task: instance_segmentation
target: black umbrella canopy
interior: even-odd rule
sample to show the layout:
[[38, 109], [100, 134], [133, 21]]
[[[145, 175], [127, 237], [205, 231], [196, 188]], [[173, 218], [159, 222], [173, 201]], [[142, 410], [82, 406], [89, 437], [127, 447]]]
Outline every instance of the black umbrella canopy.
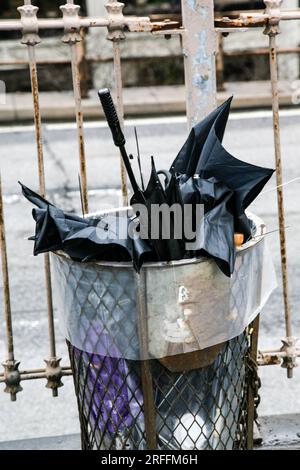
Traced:
[[23, 195], [33, 204], [38, 207], [33, 209], [32, 214], [36, 224], [35, 236], [30, 238], [35, 241], [34, 248], [34, 255], [49, 251], [54, 251], [62, 248], [62, 242], [72, 231], [79, 230], [85, 227], [86, 223], [85, 219], [72, 214], [65, 213], [41, 196], [19, 182], [21, 186]]
[[196, 203], [204, 205], [204, 217], [201, 224], [197, 228], [197, 251], [214, 257], [217, 263], [226, 275], [232, 274], [234, 267], [235, 255], [234, 232], [242, 232], [246, 240], [250, 238], [252, 226], [244, 211], [253, 201], [273, 174], [274, 170], [253, 165], [237, 159], [227, 152], [223, 146], [222, 142], [229, 114], [232, 98], [230, 98], [194, 127], [191, 131], [188, 138], [171, 166], [170, 171], [179, 182], [179, 190], [183, 204], [193, 204], [196, 210]]
[[200, 177], [205, 178], [213, 177], [222, 182], [229, 188], [234, 191], [233, 202], [233, 211], [235, 219], [235, 230], [244, 234], [246, 239], [251, 238], [251, 223], [245, 215], [245, 210], [254, 200], [259, 194], [274, 173], [274, 169], [265, 168], [242, 161], [231, 155], [223, 146], [219, 138], [219, 118], [218, 116], [211, 128], [205, 143], [202, 149], [196, 170], [196, 172]]
[[233, 204], [234, 192], [228, 188], [225, 184], [212, 177], [208, 179], [194, 178], [194, 188], [198, 195], [198, 201], [204, 205], [204, 215], [199, 226], [197, 224], [197, 236], [195, 244], [195, 248], [196, 254], [209, 256], [214, 258], [217, 264], [224, 274], [229, 276], [233, 273], [234, 269], [236, 254], [236, 250], [234, 241], [235, 223], [233, 211]]
[[232, 97], [230, 98], [213, 111], [205, 118], [191, 129], [189, 136], [173, 162], [170, 170], [175, 173], [179, 173], [187, 178], [192, 176], [196, 173], [196, 169], [199, 162], [200, 155], [212, 128], [215, 124], [215, 130], [220, 142], [222, 142], [229, 114]]
[[122, 213], [107, 214], [97, 217], [80, 217], [64, 212], [25, 186], [21, 184], [23, 195], [39, 208], [33, 210], [33, 216], [36, 223], [35, 236], [30, 238], [34, 241], [34, 255], [50, 251], [62, 250], [73, 259], [79, 261], [133, 261], [134, 268], [139, 271], [144, 260], [151, 259], [152, 251], [148, 243], [140, 238], [129, 236], [129, 230], [133, 229], [132, 225], [136, 223], [133, 218], [129, 217], [126, 211]]
[[196, 173], [203, 178], [208, 178], [213, 177], [225, 183], [228, 187], [234, 191], [235, 207], [236, 216], [241, 216], [245, 210], [254, 200], [274, 173], [274, 169], [265, 168], [242, 161], [234, 157], [228, 152], [224, 148], [219, 140], [214, 125], [209, 134], [207, 141], [203, 147], [196, 170]]
[[181, 181], [185, 181], [190, 177], [197, 175], [205, 179], [213, 177], [224, 183], [235, 192], [235, 208], [237, 216], [241, 216], [246, 208], [250, 205], [257, 196], [274, 173], [273, 169], [265, 168], [248, 163], [237, 159], [223, 148], [222, 141], [228, 119], [232, 98], [231, 97], [199, 123], [193, 127], [188, 138], [171, 166], [170, 171], [181, 174]]
[[[149, 181], [146, 188], [143, 192], [143, 201], [141, 202], [139, 194], [134, 193], [130, 202], [134, 209], [140, 205], [142, 204], [146, 211], [138, 211], [138, 216], [140, 224], [140, 228], [142, 236], [149, 239], [150, 244], [155, 247], [156, 255], [158, 260], [165, 261], [178, 260], [184, 257], [185, 249], [183, 237], [177, 239], [176, 227], [177, 219], [177, 215], [167, 210], [175, 202], [176, 194], [175, 187], [173, 187], [173, 182], [167, 186], [167, 193], [163, 187], [156, 169], [153, 157], [151, 159], [151, 173]], [[164, 216], [162, 211], [165, 209]]]

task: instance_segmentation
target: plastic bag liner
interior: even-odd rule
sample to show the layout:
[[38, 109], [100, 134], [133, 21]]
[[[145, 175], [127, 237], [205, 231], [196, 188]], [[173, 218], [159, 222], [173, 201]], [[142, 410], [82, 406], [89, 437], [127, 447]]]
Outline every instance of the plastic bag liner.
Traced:
[[205, 258], [145, 264], [138, 275], [129, 263], [111, 263], [105, 262], [83, 263], [73, 261], [61, 252], [53, 254], [58, 293], [57, 298], [62, 319], [61, 323], [66, 339], [79, 350], [105, 357], [130, 359], [134, 361], [165, 357], [204, 349], [229, 340], [240, 335], [261, 310], [271, 293], [277, 285], [272, 261], [267, 249], [265, 237], [261, 233], [263, 222], [257, 217], [249, 215], [255, 223], [257, 232], [253, 239], [238, 249], [235, 270], [231, 278], [226, 277], [218, 268], [214, 260]]

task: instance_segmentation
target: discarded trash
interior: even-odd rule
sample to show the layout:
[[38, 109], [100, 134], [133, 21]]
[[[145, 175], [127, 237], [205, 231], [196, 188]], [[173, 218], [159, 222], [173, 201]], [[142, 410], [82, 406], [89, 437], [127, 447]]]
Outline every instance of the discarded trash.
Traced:
[[[25, 197], [38, 207], [32, 211], [36, 224], [34, 254], [52, 251], [62, 328], [68, 344], [79, 407], [83, 446], [87, 449], [145, 449], [150, 447], [173, 450], [245, 448], [247, 429], [249, 354], [253, 332], [248, 326], [258, 314], [276, 285], [273, 266], [266, 249], [264, 237], [265, 227], [260, 219], [245, 211], [272, 175], [273, 171], [236, 160], [221, 145], [232, 100], [227, 101], [194, 128], [168, 171], [157, 171], [152, 157], [152, 170], [148, 184], [144, 187], [138, 142], [137, 147], [141, 187], [137, 183], [125, 146], [125, 141], [109, 91], [104, 89], [99, 94], [115, 144], [119, 147], [133, 190], [130, 207], [101, 214], [78, 216], [66, 213], [23, 185], [22, 190]], [[182, 231], [187, 225], [190, 231]]]
[[[272, 169], [262, 168], [236, 159], [225, 150], [221, 143], [224, 134], [230, 108], [231, 98], [193, 128], [188, 138], [168, 171], [157, 171], [152, 156], [152, 170], [146, 190], [140, 188], [135, 178], [125, 146], [126, 141], [121, 129], [109, 90], [105, 89], [98, 92], [113, 136], [114, 142], [120, 149], [133, 190], [131, 201], [133, 212], [128, 211], [113, 215], [109, 214], [99, 217], [80, 217], [64, 212], [22, 185], [23, 195], [39, 208], [32, 211], [36, 224], [34, 254], [50, 251], [62, 250], [76, 261], [131, 261], [138, 272], [145, 261], [168, 261], [191, 258], [199, 255], [212, 257], [225, 275], [230, 276], [234, 271], [237, 246], [250, 239], [253, 235], [251, 222], [244, 211], [260, 192], [273, 173]], [[238, 244], [234, 233], [241, 233]], [[138, 146], [138, 162], [141, 173], [141, 165]], [[187, 226], [193, 237], [187, 236], [186, 230]], [[163, 183], [160, 179], [161, 173], [165, 176]], [[170, 208], [164, 214], [161, 208]]]
[[198, 237], [199, 241], [196, 251], [200, 254], [213, 256], [218, 265], [225, 274], [229, 275], [233, 273], [236, 253], [234, 241], [234, 232], [239, 232], [243, 234], [246, 242], [252, 235], [252, 224], [245, 214], [245, 210], [258, 195], [272, 175], [274, 170], [260, 167], [238, 160], [228, 153], [222, 145], [222, 141], [229, 114], [232, 97], [226, 101], [192, 129], [188, 138], [170, 168], [173, 177], [179, 180], [179, 188], [183, 204], [202, 202], [204, 206], [204, 218], [197, 230], [202, 230], [203, 235]]
[[86, 262], [91, 260], [124, 261], [132, 261], [136, 271], [140, 269], [144, 257], [151, 253], [151, 248], [145, 240], [128, 236], [128, 226], [135, 223], [132, 217], [127, 216], [127, 211], [113, 214], [109, 213], [98, 217], [81, 217], [64, 212], [25, 186], [21, 184], [23, 195], [39, 208], [33, 210], [33, 217], [36, 222], [36, 233], [29, 239], [34, 240], [34, 255], [50, 251], [62, 250], [74, 260]]

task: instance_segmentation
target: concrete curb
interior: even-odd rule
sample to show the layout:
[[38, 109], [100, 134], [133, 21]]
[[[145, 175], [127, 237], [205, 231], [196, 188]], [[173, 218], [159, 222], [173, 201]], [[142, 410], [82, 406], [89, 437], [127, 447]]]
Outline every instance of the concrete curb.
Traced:
[[[255, 450], [300, 450], [300, 415], [296, 414], [294, 415], [283, 415], [262, 417], [260, 421], [260, 432], [263, 439], [262, 445], [256, 447]], [[40, 438], [5, 442], [0, 442], [0, 450], [80, 450], [80, 435], [74, 434], [72, 435], [45, 437]]]
[[[143, 116], [167, 114], [183, 114], [185, 110], [185, 86], [162, 86], [160, 87], [137, 87], [124, 89], [124, 99], [125, 115], [130, 116]], [[271, 94], [270, 83], [266, 81], [255, 82], [232, 82], [224, 85], [226, 90], [218, 93], [218, 101], [222, 102], [230, 96], [234, 94], [233, 109], [271, 107]], [[41, 92], [39, 98], [43, 120], [65, 120], [74, 119], [74, 101], [72, 92]], [[33, 114], [32, 98], [30, 93], [15, 93], [6, 95], [6, 104], [0, 105], [0, 123], [32, 120]], [[91, 90], [88, 98], [82, 101], [84, 115], [85, 119], [100, 119], [103, 115], [96, 92]], [[292, 90], [288, 82], [279, 83], [281, 105], [288, 106], [292, 105]]]

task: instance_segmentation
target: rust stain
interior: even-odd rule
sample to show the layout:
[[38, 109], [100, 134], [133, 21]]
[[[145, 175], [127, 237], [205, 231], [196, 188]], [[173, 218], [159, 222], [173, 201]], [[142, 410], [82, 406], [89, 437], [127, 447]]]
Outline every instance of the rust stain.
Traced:
[[[177, 21], [165, 20], [166, 21], [158, 22], [151, 22], [150, 25], [151, 31], [158, 31], [174, 29], [180, 29], [181, 25], [181, 23]], [[144, 23], [141, 23], [141, 28], [143, 24]]]
[[259, 27], [267, 25], [268, 19], [266, 18], [254, 17], [250, 15], [246, 17], [228, 17], [216, 18], [215, 21], [215, 26], [218, 27], [230, 27], [234, 28], [253, 27]]
[[[282, 168], [281, 149], [280, 136], [279, 113], [278, 73], [277, 66], [277, 58], [276, 35], [271, 29], [268, 31], [269, 37], [270, 63], [270, 70], [272, 93], [273, 124], [275, 157], [276, 169], [277, 197], [279, 232], [280, 245], [281, 265], [282, 282], [285, 324], [286, 331], [286, 335], [288, 338], [292, 336], [292, 329], [291, 314], [289, 298], [288, 273], [286, 244], [285, 223], [285, 213], [283, 197], [282, 180]], [[288, 378], [292, 377], [292, 369], [294, 366], [294, 362], [287, 370]]]
[[9, 361], [14, 361], [14, 350], [13, 337], [12, 318], [11, 314], [10, 291], [9, 278], [8, 265], [7, 250], [5, 232], [4, 212], [2, 192], [2, 188], [1, 175], [0, 176], [0, 235], [1, 259], [2, 269], [3, 287], [4, 309], [4, 314], [6, 325], [7, 352]]
[[[39, 184], [39, 192], [43, 197], [45, 194], [45, 174], [44, 170], [43, 147], [42, 137], [41, 118], [39, 99], [39, 92], [36, 59], [33, 45], [28, 47], [31, 82], [31, 87], [33, 99], [34, 115], [35, 130], [37, 149]], [[44, 267], [46, 291], [48, 322], [48, 331], [50, 347], [50, 355], [52, 359], [56, 356], [56, 349], [55, 332], [53, 310], [52, 288], [49, 253], [44, 254]], [[52, 392], [53, 396], [57, 396], [57, 389], [53, 389]]]
[[257, 361], [259, 366], [276, 365], [281, 364], [281, 360], [279, 356], [278, 355], [274, 355], [265, 353], [263, 354], [258, 354], [258, 358]]
[[276, 55], [275, 48], [271, 48], [270, 50], [271, 58], [272, 61], [275, 61], [276, 57], [275, 53]]
[[43, 149], [42, 144], [41, 121], [39, 101], [38, 80], [37, 75], [36, 64], [32, 63], [30, 67], [31, 73], [31, 83], [33, 99], [34, 115], [35, 129], [37, 149], [38, 163], [39, 184], [40, 194], [45, 197], [45, 177], [44, 172]]

